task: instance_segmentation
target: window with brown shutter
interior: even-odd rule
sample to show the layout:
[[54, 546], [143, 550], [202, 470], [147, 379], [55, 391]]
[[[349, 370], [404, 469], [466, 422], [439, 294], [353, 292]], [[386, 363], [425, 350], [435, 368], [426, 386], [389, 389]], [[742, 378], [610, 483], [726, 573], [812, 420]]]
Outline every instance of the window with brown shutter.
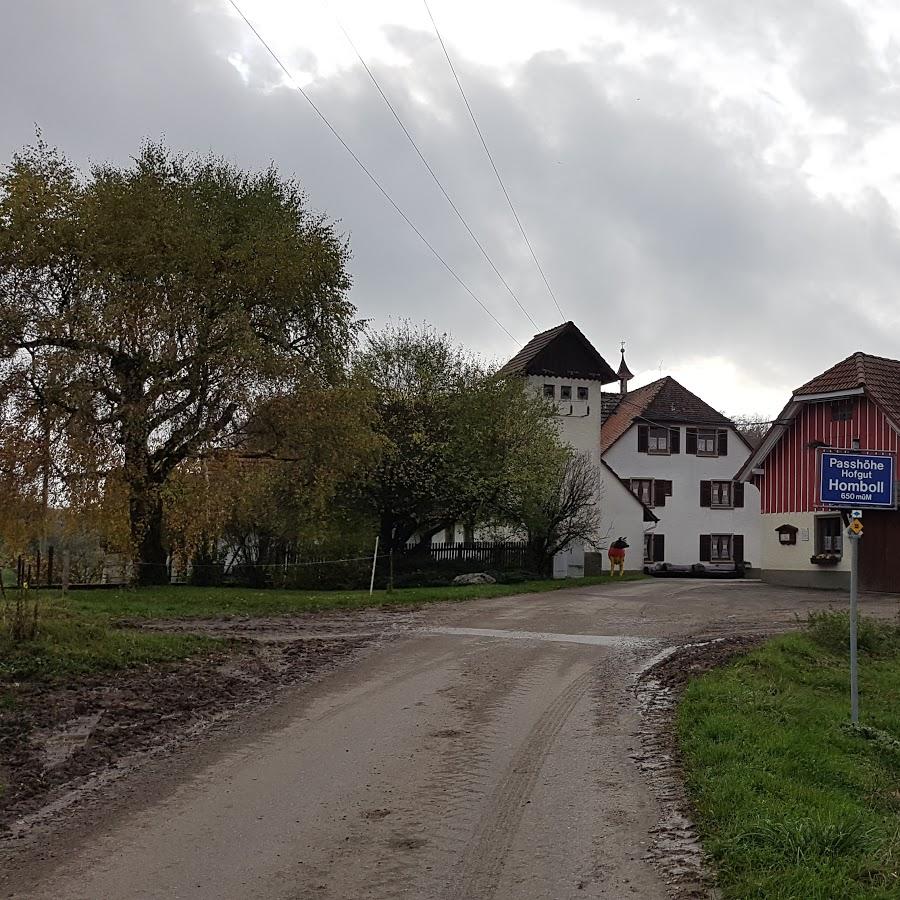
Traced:
[[714, 430], [698, 430], [696, 438], [696, 455], [701, 456], [716, 456], [718, 452], [718, 445], [717, 432]]
[[735, 508], [744, 508], [744, 500], [745, 486], [743, 482], [738, 481], [733, 484], [733, 504]]
[[685, 429], [685, 453], [691, 455], [696, 455], [697, 451], [697, 436], [698, 432], [696, 428], [689, 428], [691, 427]]
[[670, 433], [669, 442], [669, 449], [672, 454], [680, 454], [680, 427], [674, 427], [669, 429]]
[[661, 427], [650, 427], [648, 433], [648, 452], [652, 454], [668, 455], [670, 451], [669, 447], [670, 429]]
[[737, 563], [744, 563], [744, 536], [742, 535], [736, 534], [732, 536], [732, 554], [733, 560]]
[[644, 562], [663, 562], [665, 559], [665, 552], [664, 535], [652, 532], [644, 534]]
[[711, 535], [699, 535], [699, 557], [701, 562], [709, 562], [711, 559]]
[[653, 505], [657, 507], [665, 506], [666, 496], [666, 485], [664, 481], [659, 480], [655, 480], [653, 484]]
[[714, 508], [732, 508], [732, 491], [733, 483], [729, 481], [710, 481], [710, 506]]
[[714, 534], [709, 536], [710, 540], [710, 562], [727, 562], [732, 560], [732, 535]]
[[712, 499], [711, 481], [700, 481], [700, 507], [711, 507]]
[[719, 456], [727, 456], [728, 452], [728, 430], [720, 430], [717, 434], [717, 451]]
[[649, 446], [649, 426], [643, 425], [638, 425], [637, 432], [637, 451], [643, 453], [647, 453]]
[[652, 479], [631, 479], [630, 485], [632, 491], [645, 506], [653, 506], [655, 497], [654, 494], [654, 483]]

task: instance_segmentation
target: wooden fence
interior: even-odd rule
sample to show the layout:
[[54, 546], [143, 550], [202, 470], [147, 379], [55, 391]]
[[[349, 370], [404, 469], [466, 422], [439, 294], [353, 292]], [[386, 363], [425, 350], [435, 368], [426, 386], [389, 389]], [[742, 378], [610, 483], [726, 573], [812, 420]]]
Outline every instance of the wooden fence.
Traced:
[[429, 557], [437, 562], [462, 562], [477, 563], [486, 568], [505, 569], [527, 569], [527, 544], [523, 542], [444, 542], [427, 545], [408, 545], [403, 556], [418, 556]]

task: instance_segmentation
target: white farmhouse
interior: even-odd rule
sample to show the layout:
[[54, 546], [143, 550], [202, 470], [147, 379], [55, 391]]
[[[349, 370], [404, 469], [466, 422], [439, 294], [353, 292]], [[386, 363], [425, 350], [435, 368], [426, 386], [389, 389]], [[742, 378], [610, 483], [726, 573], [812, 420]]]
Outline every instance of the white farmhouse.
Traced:
[[653, 512], [659, 521], [646, 529], [643, 541], [643, 559], [646, 566], [674, 568], [701, 566], [707, 569], [734, 569], [738, 563], [756, 568], [760, 567], [759, 544], [760, 501], [757, 489], [734, 479], [753, 450], [730, 420], [668, 376], [632, 391], [626, 389], [631, 376], [624, 361], [623, 349], [619, 394], [604, 394], [602, 431], [600, 442], [602, 460], [626, 482], [637, 497]]
[[655, 523], [655, 515], [601, 459], [602, 385], [618, 381], [618, 376], [573, 322], [566, 323], [536, 335], [500, 370], [500, 374], [509, 377], [523, 377], [533, 390], [556, 403], [560, 437], [575, 450], [585, 454], [592, 460], [597, 472], [597, 501], [600, 506], [602, 520], [593, 551], [581, 546], [574, 547], [554, 560], [554, 576], [559, 577], [575, 577], [600, 571], [604, 550], [619, 536], [625, 537], [631, 548], [626, 559], [626, 569], [640, 569], [642, 565], [641, 547], [644, 543], [644, 528]]

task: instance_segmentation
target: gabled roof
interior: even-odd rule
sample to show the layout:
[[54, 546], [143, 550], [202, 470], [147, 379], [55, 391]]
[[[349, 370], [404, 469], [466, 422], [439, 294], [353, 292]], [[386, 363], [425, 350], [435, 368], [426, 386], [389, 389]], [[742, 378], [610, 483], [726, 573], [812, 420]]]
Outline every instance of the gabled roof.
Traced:
[[670, 376], [666, 377], [624, 394], [606, 421], [602, 423], [601, 436], [601, 453], [612, 446], [631, 426], [637, 418], [652, 423], [678, 424], [735, 427], [732, 421], [714, 409]]
[[575, 324], [570, 321], [536, 335], [508, 362], [499, 370], [499, 375], [510, 376], [539, 375], [569, 377], [600, 381], [603, 385], [617, 380], [617, 375]]
[[878, 405], [892, 424], [900, 431], [900, 361], [868, 354], [856, 352], [796, 389], [791, 398], [774, 422], [755, 451], [744, 464], [736, 476], [741, 480], [750, 480], [753, 471], [761, 465], [790, 426], [804, 403], [824, 396], [855, 392], [865, 394]]
[[811, 395], [852, 390], [856, 388], [863, 388], [873, 401], [877, 403], [895, 424], [900, 424], [900, 361], [882, 357], [856, 352], [797, 389], [793, 394], [798, 398]]

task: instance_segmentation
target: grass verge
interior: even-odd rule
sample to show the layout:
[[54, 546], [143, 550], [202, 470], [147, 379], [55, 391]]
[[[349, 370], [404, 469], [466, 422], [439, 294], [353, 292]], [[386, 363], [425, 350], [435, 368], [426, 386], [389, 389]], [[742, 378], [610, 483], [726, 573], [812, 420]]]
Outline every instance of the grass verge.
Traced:
[[179, 617], [211, 617], [225, 615], [267, 615], [294, 614], [318, 611], [415, 604], [452, 600], [461, 601], [582, 587], [645, 578], [641, 573], [630, 573], [623, 577], [595, 576], [576, 580], [546, 580], [517, 583], [433, 588], [403, 588], [391, 592], [376, 591], [371, 597], [367, 591], [301, 591], [231, 587], [208, 588], [187, 586], [168, 586], [115, 590], [71, 591], [68, 600], [70, 608], [87, 616], [150, 618]]
[[860, 690], [863, 727], [849, 728], [848, 617], [834, 612], [814, 615], [806, 632], [780, 637], [724, 668], [708, 673], [690, 683], [679, 707], [678, 733], [686, 770], [686, 782], [706, 849], [715, 861], [724, 898], [830, 900], [834, 898], [898, 898], [900, 892], [900, 626], [863, 620], [860, 630]]

